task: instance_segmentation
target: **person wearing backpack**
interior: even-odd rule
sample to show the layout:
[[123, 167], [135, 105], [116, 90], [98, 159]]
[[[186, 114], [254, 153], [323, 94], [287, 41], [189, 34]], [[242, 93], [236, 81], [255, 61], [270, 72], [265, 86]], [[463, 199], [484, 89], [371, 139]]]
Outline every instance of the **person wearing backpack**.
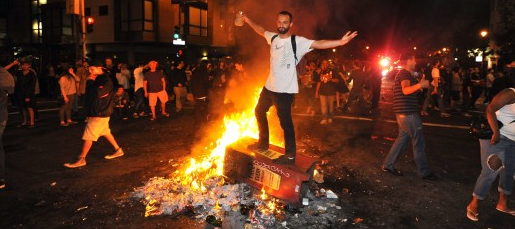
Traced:
[[14, 78], [7, 70], [16, 65], [19, 64], [16, 60], [10, 64], [6, 65], [7, 61], [2, 59], [0, 62], [0, 190], [6, 187], [5, 180], [6, 176], [5, 175], [5, 152], [3, 146], [3, 133], [5, 129], [8, 118], [8, 114], [7, 105], [8, 101], [7, 95], [14, 92], [15, 83]]
[[266, 82], [260, 94], [258, 102], [255, 109], [255, 113], [259, 130], [259, 138], [258, 142], [249, 146], [250, 150], [261, 152], [268, 150], [269, 144], [269, 132], [267, 116], [267, 112], [272, 106], [276, 107], [281, 127], [284, 131], [285, 151], [286, 153], [273, 161], [278, 164], [294, 164], [296, 153], [296, 144], [294, 128], [291, 113], [291, 109], [295, 94], [297, 94], [299, 90], [296, 65], [303, 56], [314, 49], [327, 49], [345, 45], [355, 37], [357, 36], [357, 32], [347, 32], [340, 40], [311, 40], [301, 36], [296, 36], [291, 34], [290, 29], [293, 25], [293, 17], [291, 13], [287, 11], [282, 11], [278, 13], [276, 22], [277, 28], [277, 33], [268, 31], [248, 18], [245, 14], [240, 14], [244, 21], [259, 35], [265, 38], [270, 47], [270, 72]]

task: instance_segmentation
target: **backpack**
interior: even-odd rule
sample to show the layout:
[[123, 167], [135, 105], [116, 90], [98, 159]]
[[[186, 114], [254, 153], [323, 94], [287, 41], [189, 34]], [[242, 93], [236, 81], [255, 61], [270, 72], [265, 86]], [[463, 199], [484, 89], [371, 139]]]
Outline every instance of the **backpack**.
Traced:
[[[298, 66], [299, 61], [296, 54], [296, 38], [295, 40], [296, 35], [291, 35], [291, 39], [292, 47], [294, 55], [295, 61], [295, 65], [297, 74], [297, 78], [299, 76], [299, 72], [301, 72]], [[278, 37], [279, 35], [277, 34], [273, 36], [272, 36], [270, 44], [271, 43], [272, 43], [274, 39]]]
[[[291, 39], [292, 47], [296, 63], [297, 65], [298, 61], [296, 54], [296, 38], [295, 40], [296, 35], [291, 35]], [[277, 34], [273, 36], [272, 36], [270, 44], [271, 43], [272, 43], [274, 39], [278, 37], [279, 35]]]

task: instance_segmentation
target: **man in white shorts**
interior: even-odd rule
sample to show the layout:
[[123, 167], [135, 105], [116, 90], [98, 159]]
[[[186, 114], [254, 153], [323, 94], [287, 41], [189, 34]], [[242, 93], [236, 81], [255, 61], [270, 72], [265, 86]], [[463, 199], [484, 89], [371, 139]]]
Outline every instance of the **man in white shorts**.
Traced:
[[166, 111], [166, 103], [168, 100], [168, 95], [166, 91], [166, 84], [164, 76], [162, 72], [157, 70], [157, 66], [158, 62], [153, 60], [148, 63], [150, 70], [144, 74], [144, 87], [145, 97], [149, 97], [149, 105], [151, 109], [152, 114], [151, 121], [154, 121], [156, 118], [156, 112], [155, 107], [157, 103], [157, 99], [159, 99], [161, 103], [161, 114], [166, 117], [169, 117], [169, 115]]
[[101, 67], [89, 67], [90, 74], [86, 84], [85, 102], [84, 106], [87, 119], [87, 124], [84, 131], [82, 139], [84, 140], [82, 151], [75, 163], [65, 163], [64, 166], [70, 168], [78, 168], [86, 165], [86, 157], [94, 142], [101, 136], [105, 137], [114, 148], [113, 154], [105, 156], [106, 159], [112, 159], [125, 155], [122, 149], [117, 143], [109, 127], [110, 116], [113, 111], [113, 104], [112, 100], [113, 92], [113, 84], [109, 77], [103, 74], [103, 71]]

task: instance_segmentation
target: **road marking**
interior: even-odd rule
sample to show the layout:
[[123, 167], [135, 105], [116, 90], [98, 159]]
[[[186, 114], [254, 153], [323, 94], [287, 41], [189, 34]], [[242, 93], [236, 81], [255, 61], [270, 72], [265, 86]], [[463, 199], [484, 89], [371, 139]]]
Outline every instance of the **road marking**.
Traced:
[[[333, 118], [344, 119], [350, 120], [369, 121], [378, 121], [388, 123], [397, 123], [396, 120], [375, 119], [370, 118], [360, 117], [351, 116], [335, 115], [337, 116], [333, 116]], [[462, 129], [467, 130], [470, 128], [469, 126], [455, 125], [432, 123], [423, 122], [423, 125], [426, 126], [436, 127], [447, 128]], [[302, 116], [311, 117], [310, 115], [306, 114], [296, 114], [294, 115]]]

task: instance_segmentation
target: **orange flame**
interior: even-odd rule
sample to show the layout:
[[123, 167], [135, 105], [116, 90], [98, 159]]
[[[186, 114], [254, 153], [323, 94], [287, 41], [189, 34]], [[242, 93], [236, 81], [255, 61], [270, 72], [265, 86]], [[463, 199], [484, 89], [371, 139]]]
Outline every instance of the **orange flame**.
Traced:
[[267, 197], [264, 187], [261, 189], [262, 194], [260, 195], [262, 200], [265, 200]]
[[[223, 125], [220, 129], [221, 133], [221, 137], [202, 149], [209, 153], [198, 159], [191, 158], [189, 164], [183, 169], [179, 169], [177, 178], [182, 184], [190, 187], [196, 190], [206, 191], [204, 183], [208, 178], [223, 176], [223, 166], [226, 147], [242, 138], [247, 137], [257, 139], [259, 135], [259, 131], [257, 125], [254, 112], [254, 108], [257, 103], [261, 89], [255, 89], [255, 96], [251, 103], [248, 104], [249, 108], [243, 111], [230, 114], [224, 116]], [[271, 142], [278, 145], [282, 145], [281, 141], [277, 141], [275, 136], [271, 135]]]
[[219, 205], [219, 200], [217, 200], [214, 207], [215, 210], [220, 210], [221, 208]]

